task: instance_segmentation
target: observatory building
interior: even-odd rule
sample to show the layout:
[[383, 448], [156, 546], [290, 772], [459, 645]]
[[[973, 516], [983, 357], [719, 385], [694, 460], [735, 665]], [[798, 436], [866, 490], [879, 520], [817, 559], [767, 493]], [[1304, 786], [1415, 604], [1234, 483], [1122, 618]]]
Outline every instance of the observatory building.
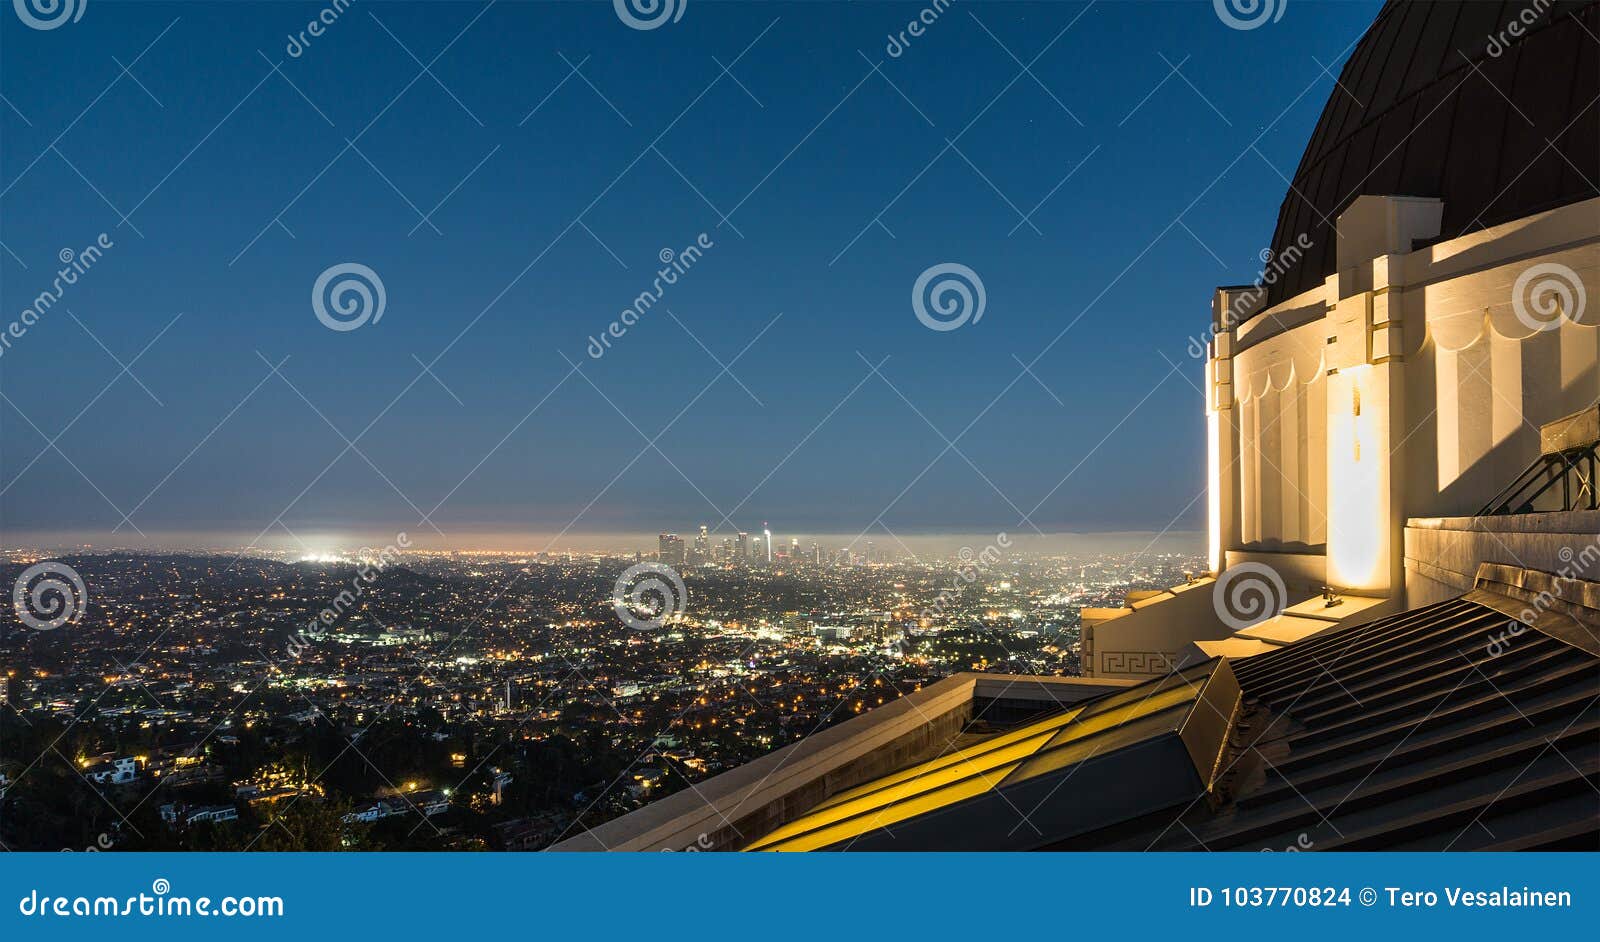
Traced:
[[1252, 284], [1217, 288], [1193, 352], [1206, 358], [1210, 574], [1119, 608], [1082, 611], [1082, 678], [960, 673], [568, 840], [555, 850], [1338, 850], [1600, 849], [1600, 199], [1600, 1], [1387, 3], [1345, 63], [1283, 199], [1265, 268]]

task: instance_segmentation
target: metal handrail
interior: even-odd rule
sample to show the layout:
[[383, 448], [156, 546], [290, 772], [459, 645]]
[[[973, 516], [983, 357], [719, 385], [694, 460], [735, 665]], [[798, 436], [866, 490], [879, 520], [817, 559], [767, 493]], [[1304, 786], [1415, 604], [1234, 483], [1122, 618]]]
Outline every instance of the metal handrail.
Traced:
[[1595, 442], [1584, 446], [1541, 455], [1510, 484], [1486, 504], [1475, 516], [1509, 515], [1537, 512], [1533, 504], [1559, 484], [1561, 488], [1561, 506], [1550, 510], [1600, 509], [1600, 499], [1595, 486], [1600, 478], [1600, 459]]

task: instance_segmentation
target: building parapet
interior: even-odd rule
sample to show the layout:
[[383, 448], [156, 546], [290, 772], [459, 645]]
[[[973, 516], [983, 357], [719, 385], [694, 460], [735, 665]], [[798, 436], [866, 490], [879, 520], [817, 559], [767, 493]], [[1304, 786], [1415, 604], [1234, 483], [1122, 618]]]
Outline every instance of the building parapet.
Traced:
[[1600, 511], [1576, 510], [1524, 514], [1464, 517], [1410, 518], [1405, 525], [1405, 556], [1407, 600], [1410, 605], [1428, 604], [1475, 588], [1481, 562], [1551, 572], [1588, 560], [1586, 580], [1600, 579]]
[[1078, 702], [1130, 685], [1122, 681], [1067, 677], [959, 673], [717, 776], [554, 845], [552, 851], [738, 850], [756, 836], [772, 832], [833, 795], [909, 765], [938, 756], [950, 749], [966, 726], [992, 702], [1009, 708], [1026, 699], [1039, 712]]

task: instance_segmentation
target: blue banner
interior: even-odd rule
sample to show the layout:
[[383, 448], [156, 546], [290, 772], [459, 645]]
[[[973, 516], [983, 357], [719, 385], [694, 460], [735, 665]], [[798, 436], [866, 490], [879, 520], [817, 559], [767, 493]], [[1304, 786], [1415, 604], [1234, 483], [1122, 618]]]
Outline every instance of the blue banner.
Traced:
[[14, 854], [0, 855], [6, 897], [0, 910], [0, 938], [176, 937], [223, 932], [239, 939], [340, 931], [381, 934], [520, 932], [541, 935], [618, 932], [654, 939], [757, 932], [765, 939], [855, 938], [863, 932], [962, 934], [1100, 930], [1111, 932], [1289, 930], [1299, 938], [1351, 939], [1351, 933], [1463, 930], [1473, 933], [1591, 931], [1597, 923], [1597, 854], [1464, 855], [1356, 854], [723, 855], [715, 854], [565, 855], [525, 854]]

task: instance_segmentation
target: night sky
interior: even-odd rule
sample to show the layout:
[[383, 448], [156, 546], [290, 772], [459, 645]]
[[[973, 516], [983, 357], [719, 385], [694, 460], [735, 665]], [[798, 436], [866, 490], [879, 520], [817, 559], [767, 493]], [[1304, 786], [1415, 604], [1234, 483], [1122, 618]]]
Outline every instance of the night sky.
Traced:
[[[1278, 21], [1233, 30], [1210, 3], [954, 3], [893, 55], [886, 47], [926, 3], [687, 3], [678, 21], [631, 29], [610, 3], [353, 3], [318, 35], [290, 44], [324, 4], [90, 1], [79, 20], [41, 31], [0, 9], [0, 321], [13, 322], [54, 284], [62, 250], [111, 245], [0, 357], [0, 529], [8, 543], [74, 533], [129, 544], [171, 533], [255, 536], [405, 532], [464, 547], [489, 535], [712, 530], [868, 534], [1196, 529], [1204, 525], [1203, 363], [1193, 356], [1215, 286], [1254, 280], [1290, 176], [1343, 61], [1380, 4], [1291, 1]], [[926, 270], [949, 262], [970, 268], [983, 283], [982, 316], [930, 330], [913, 309], [913, 287]], [[345, 262], [368, 266], [383, 283], [382, 317], [329, 330], [312, 304], [319, 275]], [[597, 359], [588, 348], [656, 280], [662, 256], [700, 242], [704, 253]]]

